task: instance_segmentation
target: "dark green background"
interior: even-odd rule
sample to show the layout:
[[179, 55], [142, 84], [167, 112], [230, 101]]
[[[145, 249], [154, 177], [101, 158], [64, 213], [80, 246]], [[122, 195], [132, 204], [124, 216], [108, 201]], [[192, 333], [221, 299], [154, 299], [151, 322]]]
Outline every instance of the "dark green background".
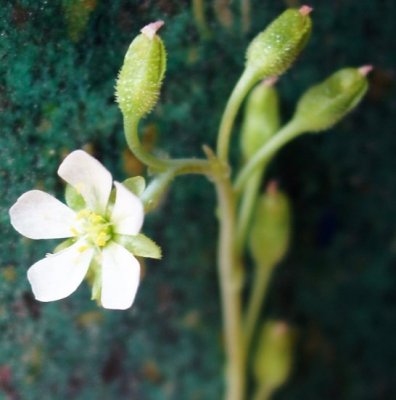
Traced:
[[[162, 246], [165, 258], [160, 262], [149, 262], [133, 309], [122, 313], [97, 309], [85, 284], [67, 300], [46, 304], [34, 302], [26, 277], [27, 268], [51, 249], [52, 243], [23, 240], [9, 225], [8, 209], [22, 192], [38, 187], [62, 197], [63, 186], [55, 171], [64, 155], [76, 148], [90, 148], [119, 181], [127, 176], [121, 118], [113, 97], [115, 79], [130, 41], [144, 24], [160, 18], [167, 22], [161, 33], [168, 50], [168, 69], [160, 104], [144, 125], [153, 123], [158, 133], [157, 146], [175, 156], [201, 156], [200, 144], [214, 145], [217, 126], [228, 94], [243, 68], [244, 51], [250, 39], [288, 5], [298, 4], [292, 1], [252, 1], [252, 19], [249, 33], [241, 32], [239, 2], [234, 0], [229, 8], [234, 20], [229, 28], [221, 20], [227, 10], [217, 15], [210, 0], [205, 2], [211, 37], [205, 40], [197, 31], [188, 1], [99, 1], [83, 0], [79, 12], [91, 3], [93, 10], [79, 35], [76, 23], [66, 23], [73, 1], [18, 1], [1, 1], [0, 13], [0, 327], [0, 399], [220, 399], [222, 391], [222, 346], [215, 257], [216, 229], [213, 188], [201, 177], [178, 178], [159, 210], [147, 217], [144, 231]], [[291, 251], [274, 276], [265, 315], [290, 321], [299, 331], [294, 372], [287, 384], [276, 394], [275, 399], [335, 399], [364, 400], [396, 398], [396, 326], [395, 255], [396, 251], [395, 176], [396, 166], [394, 120], [396, 109], [394, 84], [396, 2], [392, 1], [350, 0], [327, 1], [312, 0], [314, 25], [312, 39], [293, 69], [279, 83], [284, 118], [288, 118], [301, 91], [341, 67], [374, 63], [370, 92], [357, 110], [329, 133], [302, 137], [282, 151], [269, 172], [292, 198], [294, 217], [294, 237]]]

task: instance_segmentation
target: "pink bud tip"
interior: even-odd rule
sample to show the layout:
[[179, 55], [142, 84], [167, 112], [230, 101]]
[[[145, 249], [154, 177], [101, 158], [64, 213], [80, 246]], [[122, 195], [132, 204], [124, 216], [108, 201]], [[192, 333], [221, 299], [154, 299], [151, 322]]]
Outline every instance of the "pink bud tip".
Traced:
[[262, 82], [264, 86], [270, 87], [274, 86], [277, 82], [279, 78], [278, 76], [274, 76], [266, 79]]
[[364, 76], [366, 76], [373, 70], [373, 66], [371, 65], [367, 65], [363, 66], [359, 68], [358, 69], [359, 73]]
[[313, 10], [313, 8], [307, 5], [304, 5], [300, 7], [299, 11], [302, 16], [306, 16], [310, 14]]
[[146, 36], [151, 40], [153, 39], [157, 31], [164, 25], [164, 21], [160, 20], [157, 21], [152, 23], [151, 23], [143, 27], [140, 32], [144, 34]]
[[286, 322], [280, 321], [278, 323], [277, 321], [275, 327], [274, 332], [276, 336], [282, 336], [288, 332], [289, 328]]
[[278, 191], [278, 182], [275, 180], [271, 180], [268, 184], [266, 190], [269, 195], [276, 195]]

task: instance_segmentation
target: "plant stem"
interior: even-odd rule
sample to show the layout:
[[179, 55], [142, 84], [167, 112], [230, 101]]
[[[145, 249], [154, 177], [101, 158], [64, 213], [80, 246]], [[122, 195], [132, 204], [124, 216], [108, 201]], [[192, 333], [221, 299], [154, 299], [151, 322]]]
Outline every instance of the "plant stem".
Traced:
[[250, 348], [257, 323], [266, 293], [267, 293], [268, 285], [273, 269], [271, 266], [265, 265], [256, 265], [256, 270], [253, 282], [253, 285], [248, 302], [244, 326], [245, 326], [244, 332], [245, 346], [246, 352], [248, 352]]
[[287, 143], [297, 136], [301, 133], [301, 128], [292, 121], [287, 124], [276, 134], [260, 148], [242, 169], [236, 178], [234, 188], [235, 186], [235, 190], [240, 191], [246, 183], [252, 173], [256, 170], [277, 151]]
[[211, 166], [208, 160], [191, 158], [185, 159], [164, 159], [158, 158], [145, 150], [141, 144], [138, 135], [138, 120], [131, 118], [124, 118], [124, 130], [126, 139], [128, 146], [132, 152], [141, 162], [157, 172], [164, 172], [170, 170], [170, 169], [174, 171], [174, 175], [189, 174], [200, 174], [211, 175]]
[[[214, 181], [217, 193], [220, 231], [219, 235], [218, 262], [222, 309], [223, 317], [227, 367], [226, 372], [226, 400], [244, 400], [245, 390], [246, 357], [242, 331], [241, 292], [243, 270], [240, 261], [240, 253], [236, 246], [236, 197], [231, 184], [228, 172], [229, 167], [228, 158], [230, 139], [236, 116], [244, 99], [257, 80], [250, 70], [245, 70], [234, 88], [228, 101], [220, 123], [217, 145], [217, 162], [219, 167], [216, 171]], [[225, 173], [221, 173], [221, 169], [227, 169]]]
[[217, 146], [217, 153], [220, 160], [224, 162], [228, 161], [229, 144], [232, 130], [236, 116], [242, 102], [251, 88], [252, 88], [257, 81], [257, 78], [253, 75], [249, 69], [245, 69], [239, 80], [234, 88], [225, 108], [220, 125]]
[[241, 303], [241, 276], [242, 272], [238, 263], [235, 242], [235, 196], [233, 192], [231, 183], [228, 176], [218, 176], [215, 181], [219, 205], [218, 204], [220, 229], [218, 255], [218, 262], [222, 310], [224, 325], [225, 344], [227, 360], [226, 376], [227, 390], [225, 400], [241, 400], [244, 398], [245, 382], [245, 356], [242, 332]]

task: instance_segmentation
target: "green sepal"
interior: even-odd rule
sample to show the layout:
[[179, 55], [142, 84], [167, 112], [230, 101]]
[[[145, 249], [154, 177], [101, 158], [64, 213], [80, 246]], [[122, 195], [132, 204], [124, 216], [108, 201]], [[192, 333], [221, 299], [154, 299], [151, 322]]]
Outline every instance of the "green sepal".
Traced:
[[129, 190], [137, 196], [140, 197], [143, 193], [146, 187], [145, 179], [141, 176], [134, 176], [123, 181], [122, 184]]
[[85, 208], [86, 208], [86, 203], [81, 194], [72, 186], [68, 184], [67, 183], [65, 190], [65, 199], [66, 203], [71, 209], [75, 211], [79, 211]]
[[162, 255], [161, 249], [153, 240], [142, 234], [139, 234], [134, 236], [126, 235], [116, 235], [114, 239], [116, 242], [124, 247], [135, 256], [142, 257], [157, 259], [161, 259]]
[[54, 248], [53, 253], [57, 253], [63, 250], [64, 250], [74, 244], [75, 240], [71, 238], [63, 241]]
[[102, 270], [101, 266], [96, 257], [94, 257], [89, 267], [86, 277], [87, 282], [91, 287], [91, 300], [95, 300], [100, 307], [101, 304], [102, 277], [101, 274]]

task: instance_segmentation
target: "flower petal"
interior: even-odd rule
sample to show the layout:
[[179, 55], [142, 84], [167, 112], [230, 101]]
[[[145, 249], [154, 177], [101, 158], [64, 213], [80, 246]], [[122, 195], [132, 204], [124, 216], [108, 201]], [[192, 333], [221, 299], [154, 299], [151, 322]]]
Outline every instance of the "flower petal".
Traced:
[[85, 241], [81, 240], [59, 253], [52, 254], [37, 262], [28, 269], [28, 279], [32, 287], [34, 295], [37, 300], [45, 302], [58, 300], [66, 297], [75, 291], [85, 277], [93, 256], [94, 248], [87, 248]]
[[93, 211], [103, 214], [106, 208], [110, 194], [112, 185], [112, 177], [108, 170], [97, 160], [82, 150], [76, 150], [68, 155], [61, 164], [58, 170], [58, 175], [77, 190], [83, 197], [86, 202], [88, 207]]
[[27, 237], [33, 239], [48, 239], [67, 238], [72, 237], [71, 227], [75, 218], [75, 213], [68, 207], [52, 196], [42, 191], [37, 190], [33, 190], [27, 192], [20, 196], [15, 204], [10, 208], [9, 212], [12, 225], [18, 232]]
[[118, 309], [123, 310], [129, 308], [132, 304], [134, 300], [139, 283], [140, 277], [140, 266], [138, 260], [122, 246], [113, 242], [103, 249], [102, 256], [102, 283], [101, 302], [103, 307], [109, 309]]
[[143, 205], [140, 199], [123, 185], [117, 182], [113, 182], [116, 187], [116, 198], [113, 210], [112, 211], [111, 221], [114, 227], [114, 232], [119, 234], [130, 235], [134, 235], [138, 234], [143, 224], [144, 216], [144, 210]]

